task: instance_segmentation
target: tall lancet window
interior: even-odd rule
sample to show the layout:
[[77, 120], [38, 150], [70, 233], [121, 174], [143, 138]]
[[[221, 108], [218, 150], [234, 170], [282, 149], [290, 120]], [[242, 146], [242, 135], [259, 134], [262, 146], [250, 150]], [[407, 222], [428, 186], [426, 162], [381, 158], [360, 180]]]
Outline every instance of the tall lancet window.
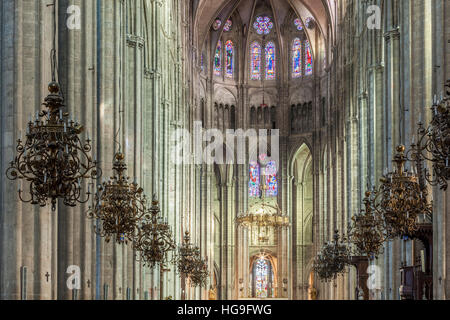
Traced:
[[251, 49], [251, 76], [250, 74], [251, 80], [260, 80], [261, 78], [261, 46], [258, 42], [254, 42], [251, 46], [250, 51]]
[[270, 265], [269, 261], [262, 257], [255, 261], [255, 290], [256, 298], [268, 298], [269, 294], [270, 272]]
[[267, 162], [268, 158], [267, 154], [261, 154], [259, 157], [259, 161], [250, 162], [249, 171], [249, 197], [260, 197], [261, 193], [260, 191], [262, 183], [264, 182], [266, 188], [265, 197], [274, 197], [278, 196], [278, 180], [277, 175], [278, 171], [276, 161], [268, 161]]
[[226, 60], [225, 67], [226, 65], [226, 70], [225, 74], [227, 78], [233, 78], [234, 60], [234, 49], [233, 42], [230, 40], [228, 40], [225, 45], [226, 56]]
[[215, 54], [214, 59], [214, 73], [216, 76], [220, 76], [221, 75], [222, 57], [222, 43], [219, 39], [219, 41], [217, 45]]
[[275, 162], [276, 161], [270, 161], [266, 166], [265, 170], [266, 178], [266, 188], [267, 186], [266, 193], [266, 197], [274, 197], [278, 196], [278, 189], [277, 170], [277, 166]]
[[293, 78], [297, 78], [301, 77], [302, 73], [302, 46], [301, 42], [299, 38], [295, 38], [292, 45], [292, 76]]
[[305, 42], [305, 75], [311, 75], [313, 72], [313, 63], [312, 52], [311, 48], [310, 43], [307, 39]]
[[276, 69], [276, 61], [275, 44], [272, 42], [268, 42], [265, 48], [266, 68], [266, 80], [273, 80], [275, 79]]
[[259, 197], [260, 195], [260, 168], [259, 163], [255, 161], [250, 163], [249, 174], [249, 197]]

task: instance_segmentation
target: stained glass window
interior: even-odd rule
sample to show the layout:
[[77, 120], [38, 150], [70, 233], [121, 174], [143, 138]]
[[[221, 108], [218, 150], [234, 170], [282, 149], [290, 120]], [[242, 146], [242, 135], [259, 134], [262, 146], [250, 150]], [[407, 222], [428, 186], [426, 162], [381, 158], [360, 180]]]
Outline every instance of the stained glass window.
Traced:
[[255, 23], [254, 22], [254, 27], [257, 33], [261, 35], [268, 35], [273, 27], [274, 25], [270, 18], [267, 16], [259, 16], [261, 17], [257, 17]]
[[296, 27], [299, 31], [302, 31], [303, 29], [303, 25], [300, 19], [298, 18], [294, 20], [294, 23]]
[[305, 22], [306, 27], [310, 29], [314, 28], [314, 19], [312, 17], [308, 17]]
[[263, 258], [259, 258], [255, 263], [256, 263], [255, 277], [255, 289], [256, 297], [259, 298], [268, 298], [269, 284], [270, 279], [269, 278], [269, 261]]
[[231, 30], [233, 24], [231, 19], [227, 20], [226, 24], [225, 22], [224, 31], [226, 31], [227, 32]]
[[277, 167], [275, 162], [274, 161], [270, 161], [266, 166], [265, 170], [266, 178], [266, 188], [267, 186], [266, 193], [266, 197], [274, 197], [278, 195], [278, 188], [277, 171]]
[[226, 60], [225, 65], [226, 71], [225, 73], [226, 77], [231, 78], [233, 77], [233, 73], [234, 55], [233, 56], [234, 52], [233, 42], [230, 40], [226, 42], [225, 46], [226, 56]]
[[201, 67], [202, 73], [205, 69], [204, 60], [204, 55], [202, 52], [201, 57]]
[[222, 47], [222, 43], [219, 39], [216, 50], [214, 60], [214, 74], [218, 76], [222, 75], [221, 74], [221, 69], [222, 63], [221, 59]]
[[254, 80], [260, 80], [261, 78], [261, 47], [259, 43], [258, 42], [254, 42], [251, 46], [251, 79]]
[[313, 72], [313, 61], [311, 48], [310, 44], [308, 40], [306, 40], [305, 43], [305, 74], [307, 75], [311, 75]]
[[213, 25], [213, 29], [216, 31], [219, 29], [222, 23], [220, 19], [216, 19]]
[[266, 68], [266, 80], [273, 80], [275, 79], [276, 67], [276, 61], [275, 46], [273, 42], [269, 42], [266, 46], [265, 48]]
[[292, 76], [293, 78], [297, 78], [301, 76], [302, 74], [302, 45], [300, 39], [296, 38], [293, 42], [292, 47]]
[[260, 193], [260, 188], [259, 190], [260, 184], [260, 167], [258, 163], [256, 162], [252, 162], [250, 163], [249, 176], [249, 197], [259, 197]]

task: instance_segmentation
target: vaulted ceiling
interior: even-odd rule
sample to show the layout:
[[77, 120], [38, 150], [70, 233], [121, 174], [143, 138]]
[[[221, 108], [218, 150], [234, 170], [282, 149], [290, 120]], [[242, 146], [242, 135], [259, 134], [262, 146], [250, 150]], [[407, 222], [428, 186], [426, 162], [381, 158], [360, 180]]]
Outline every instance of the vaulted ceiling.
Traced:
[[[250, 25], [249, 20], [253, 18], [254, 9], [261, 1], [265, 2], [272, 7], [275, 16], [281, 21], [291, 7], [303, 22], [311, 16], [315, 19], [318, 29], [324, 38], [333, 37], [335, 4], [336, 0], [197, 0], [195, 23], [195, 39], [197, 47], [202, 47], [214, 21], [217, 17], [224, 21], [228, 19], [238, 8], [243, 22], [246, 21]], [[307, 34], [311, 41], [314, 48], [314, 38], [310, 31], [306, 30]]]

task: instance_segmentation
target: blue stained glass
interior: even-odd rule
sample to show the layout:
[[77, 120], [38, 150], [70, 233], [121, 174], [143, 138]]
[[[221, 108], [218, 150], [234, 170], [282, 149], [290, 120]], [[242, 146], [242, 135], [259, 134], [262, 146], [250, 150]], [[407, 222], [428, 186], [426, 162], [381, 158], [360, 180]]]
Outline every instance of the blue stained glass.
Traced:
[[305, 60], [306, 58], [305, 65], [305, 74], [307, 75], [311, 75], [313, 72], [313, 61], [311, 47], [309, 41], [305, 41]]
[[294, 23], [297, 29], [297, 30], [302, 31], [303, 29], [303, 25], [300, 19], [298, 18], [294, 20]]
[[233, 47], [233, 43], [230, 39], [229, 41], [227, 41], [225, 46], [226, 54], [226, 75], [228, 78], [232, 78], [233, 76], [233, 62], [234, 64], [233, 53], [234, 49]]
[[297, 78], [301, 76], [302, 74], [302, 45], [300, 39], [296, 38], [293, 42], [292, 47], [292, 76], [293, 78]]
[[266, 64], [266, 79], [269, 80], [273, 80], [275, 79], [276, 69], [276, 61], [275, 46], [273, 42], [269, 42], [266, 46], [265, 50]]
[[250, 163], [249, 176], [249, 197], [259, 197], [260, 193], [260, 188], [259, 190], [260, 184], [260, 167], [258, 163], [256, 162], [252, 162]]
[[270, 18], [267, 16], [259, 16], [261, 17], [257, 17], [255, 23], [254, 22], [254, 27], [257, 33], [261, 35], [264, 34], [264, 35], [268, 35], [273, 27], [274, 25]]
[[258, 42], [254, 42], [251, 46], [251, 74], [250, 76], [252, 80], [260, 80], [261, 78], [261, 47], [259, 43]]
[[219, 39], [216, 50], [214, 60], [214, 74], [218, 76], [220, 76], [221, 72], [221, 67], [222, 63], [221, 58], [222, 47], [222, 43]]
[[270, 161], [266, 166], [265, 171], [267, 179], [266, 182], [266, 188], [267, 186], [266, 195], [268, 197], [274, 197], [278, 195], [278, 190], [277, 171], [277, 167], [275, 162], [274, 161]]
[[262, 258], [260, 258], [254, 263], [256, 263], [255, 278], [255, 284], [256, 288], [255, 292], [257, 298], [266, 298], [268, 297], [269, 281], [269, 263], [266, 259]]

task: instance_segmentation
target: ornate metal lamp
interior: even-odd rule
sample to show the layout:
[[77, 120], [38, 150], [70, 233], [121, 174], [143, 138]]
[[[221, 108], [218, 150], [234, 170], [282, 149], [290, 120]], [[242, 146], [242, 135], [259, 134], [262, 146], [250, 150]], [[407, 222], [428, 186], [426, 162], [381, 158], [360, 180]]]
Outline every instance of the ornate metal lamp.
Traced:
[[17, 153], [15, 160], [11, 162], [6, 174], [8, 179], [26, 181], [29, 185], [28, 192], [31, 198], [25, 199], [23, 195], [23, 191], [19, 186], [18, 193], [21, 201], [44, 207], [50, 199], [52, 211], [56, 211], [57, 199], [62, 199], [65, 205], [73, 207], [78, 203], [86, 203], [90, 197], [90, 185], [87, 190], [86, 199], [82, 198], [83, 180], [91, 178], [96, 179], [101, 176], [101, 171], [97, 166], [97, 162], [92, 160], [90, 153], [92, 148], [89, 136], [83, 143], [79, 136], [84, 130], [83, 126], [76, 121], [69, 119], [69, 114], [62, 111], [64, 100], [60, 93], [59, 83], [52, 81], [48, 87], [50, 93], [45, 99], [44, 105], [48, 108], [37, 112], [34, 120], [30, 119], [27, 129], [25, 142], [18, 138], [16, 149]]
[[427, 190], [419, 182], [419, 178], [414, 174], [405, 170], [405, 164], [407, 160], [405, 153], [405, 147], [402, 145], [397, 148], [397, 153], [394, 158], [395, 168], [394, 172], [389, 173], [385, 173], [381, 181], [379, 210], [383, 217], [387, 236], [389, 239], [407, 236], [411, 237], [418, 230], [417, 219], [420, 214], [432, 215], [432, 205], [428, 203], [427, 196]]
[[191, 287], [199, 287], [206, 288], [207, 286], [207, 281], [210, 274], [208, 270], [208, 268], [207, 259], [203, 259], [199, 258], [201, 259], [197, 259], [195, 265], [194, 263], [194, 268], [193, 272], [189, 275], [190, 283]]
[[376, 208], [372, 208], [374, 198], [372, 192], [368, 191], [364, 200], [365, 210], [362, 210], [361, 214], [352, 217], [352, 224], [349, 229], [348, 239], [355, 245], [356, 256], [357, 255], [367, 256], [371, 260], [378, 257], [379, 254], [383, 253], [383, 244], [386, 240], [386, 238], [383, 220]]
[[422, 122], [419, 123], [418, 136], [418, 142], [412, 144], [412, 160], [417, 162], [430, 161], [433, 167], [433, 176], [423, 167], [424, 178], [433, 186], [439, 185], [442, 190], [447, 190], [448, 186], [448, 180], [450, 180], [450, 80], [447, 80], [446, 86], [446, 95], [439, 100], [435, 96], [432, 108], [433, 116], [431, 123], [426, 130]]
[[133, 244], [134, 249], [139, 252], [140, 261], [151, 268], [154, 268], [157, 264], [164, 265], [168, 260], [168, 253], [176, 248], [171, 229], [167, 222], [161, 217], [159, 203], [155, 194], [152, 201], [152, 206], [148, 212], [144, 215]]
[[105, 238], [108, 243], [112, 236], [118, 244], [126, 243], [134, 240], [136, 229], [140, 220], [146, 213], [146, 197], [143, 192], [142, 188], [138, 186], [137, 182], [129, 183], [130, 178], [124, 174], [127, 169], [124, 154], [117, 152], [113, 166], [114, 176], [110, 178], [108, 182], [104, 182], [98, 186], [94, 201], [94, 206], [89, 208], [88, 217], [92, 219], [97, 219], [101, 220], [101, 226], [95, 229], [96, 233]]
[[339, 231], [336, 229], [333, 241], [325, 243], [323, 247], [316, 257], [314, 264], [314, 270], [321, 279], [322, 281], [327, 282], [331, 281], [337, 278], [338, 275], [346, 272], [346, 266], [350, 264], [350, 254], [349, 250], [347, 246], [344, 242], [340, 240]]
[[56, 211], [57, 199], [62, 199], [65, 205], [73, 207], [78, 203], [86, 203], [90, 197], [90, 185], [87, 190], [86, 199], [82, 198], [83, 181], [90, 178], [95, 179], [101, 177], [101, 170], [97, 168], [97, 162], [92, 160], [90, 153], [92, 148], [89, 135], [83, 143], [79, 135], [84, 131], [83, 126], [75, 120], [70, 120], [68, 112], [63, 112], [64, 104], [64, 99], [60, 91], [60, 86], [57, 81], [57, 71], [56, 36], [57, 31], [56, 12], [56, 6], [53, 6], [53, 44], [50, 56], [51, 62], [52, 80], [48, 86], [49, 94], [45, 99], [44, 106], [48, 109], [37, 111], [34, 121], [30, 115], [26, 133], [26, 139], [23, 143], [21, 136], [17, 141], [16, 149], [17, 153], [6, 172], [7, 178], [13, 181], [17, 180], [24, 181], [29, 185], [28, 190], [30, 197], [25, 200], [21, 186], [17, 190], [21, 201], [44, 207], [50, 199], [52, 211]]
[[242, 226], [242, 227], [251, 229], [252, 232], [258, 232], [258, 240], [261, 242], [267, 242], [269, 239], [268, 235], [270, 229], [276, 229], [285, 228], [290, 226], [289, 217], [283, 215], [280, 209], [277, 204], [272, 205], [272, 204], [267, 203], [263, 200], [262, 202], [251, 205], [247, 213], [236, 218], [236, 223]]
[[209, 273], [207, 265], [207, 261], [201, 258], [200, 248], [198, 246], [194, 246], [191, 242], [190, 235], [186, 230], [182, 245], [179, 247], [178, 254], [176, 260], [177, 270], [178, 274], [190, 279], [190, 285], [193, 287], [201, 286], [199, 287], [205, 287], [207, 282], [207, 278], [209, 277]]

